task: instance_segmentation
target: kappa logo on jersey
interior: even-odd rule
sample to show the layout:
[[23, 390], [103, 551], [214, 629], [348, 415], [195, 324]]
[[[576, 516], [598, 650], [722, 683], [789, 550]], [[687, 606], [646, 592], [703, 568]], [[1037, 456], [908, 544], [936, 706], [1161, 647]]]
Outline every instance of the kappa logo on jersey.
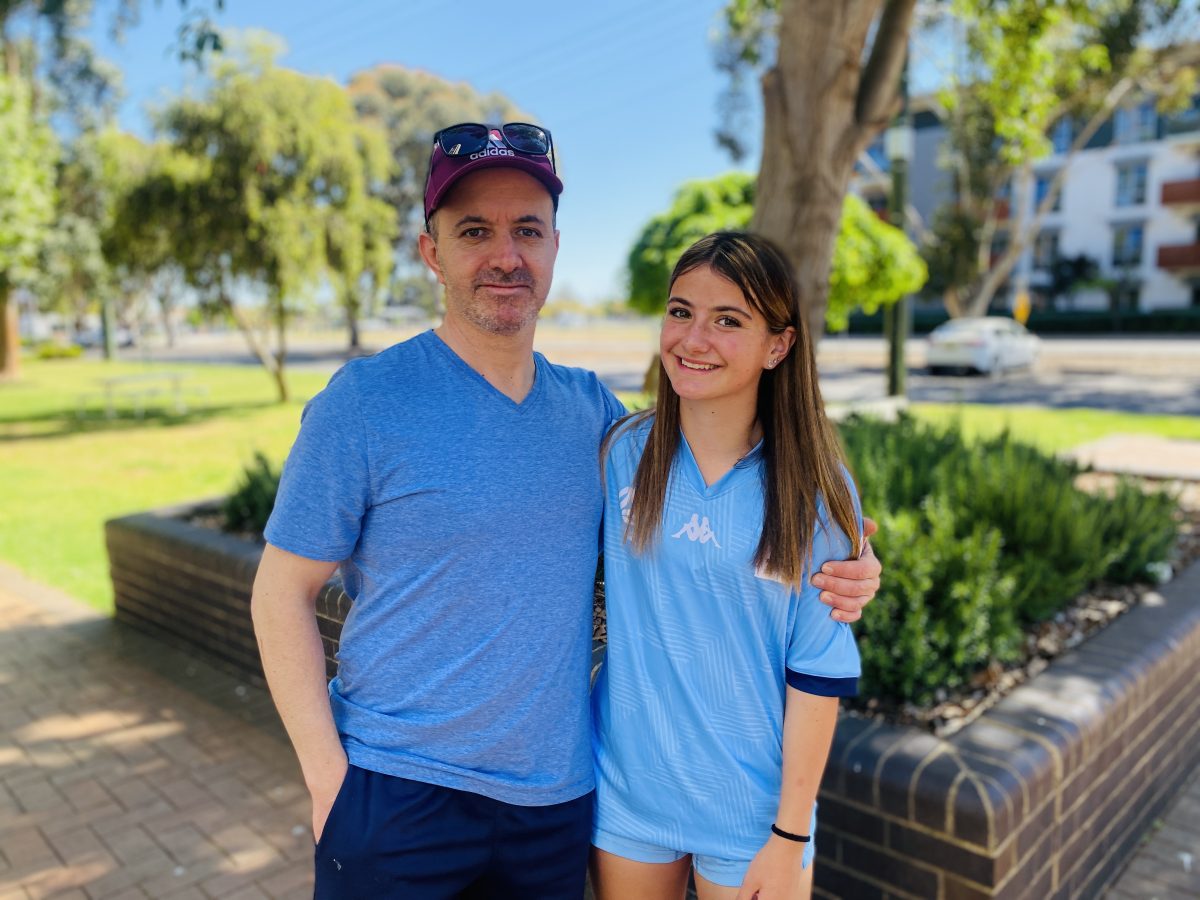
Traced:
[[701, 517], [697, 514], [693, 514], [690, 520], [683, 525], [672, 537], [679, 538], [686, 535], [689, 540], [694, 542], [698, 541], [702, 544], [712, 542], [717, 549], [721, 548], [707, 516]]
[[618, 496], [620, 511], [624, 524], [628, 525], [630, 522], [632, 505], [634, 493], [632, 487], [628, 486], [620, 489]]

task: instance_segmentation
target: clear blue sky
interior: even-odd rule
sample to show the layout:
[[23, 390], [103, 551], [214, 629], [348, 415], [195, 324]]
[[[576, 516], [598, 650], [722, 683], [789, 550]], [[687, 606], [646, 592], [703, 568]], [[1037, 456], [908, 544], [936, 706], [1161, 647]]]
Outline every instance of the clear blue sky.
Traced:
[[[649, 217], [666, 208], [675, 189], [685, 180], [711, 176], [737, 167], [712, 139], [717, 120], [716, 101], [725, 83], [713, 62], [713, 41], [724, 0], [620, 0], [591, 4], [528, 2], [506, 4], [461, 0], [342, 0], [337, 4], [271, 0], [228, 0], [217, 21], [223, 28], [262, 28], [281, 36], [290, 48], [281, 63], [307, 73], [330, 76], [344, 83], [353, 72], [385, 61], [420, 68], [451, 80], [466, 81], [481, 92], [501, 91], [551, 129], [560, 150], [565, 190], [558, 219], [562, 240], [552, 298], [566, 292], [591, 301], [623, 295], [624, 261], [637, 232]], [[101, 37], [98, 50], [122, 70], [127, 99], [119, 112], [122, 126], [144, 136], [150, 131], [145, 109], [183, 88], [189, 71], [168, 53], [181, 17], [175, 0], [143, 0], [143, 19], [118, 46]], [[98, 2], [96, 32], [104, 32], [114, 2]], [[760, 126], [755, 122], [751, 153], [742, 168], [757, 169]]]

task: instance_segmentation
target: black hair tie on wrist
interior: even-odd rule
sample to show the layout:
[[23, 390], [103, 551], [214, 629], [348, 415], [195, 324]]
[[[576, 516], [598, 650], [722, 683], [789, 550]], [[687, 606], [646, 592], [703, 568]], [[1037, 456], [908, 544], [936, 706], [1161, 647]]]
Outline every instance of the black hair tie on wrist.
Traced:
[[770, 830], [775, 834], [785, 839], [796, 842], [806, 843], [811, 840], [811, 835], [802, 835], [790, 833], [779, 828], [773, 823]]

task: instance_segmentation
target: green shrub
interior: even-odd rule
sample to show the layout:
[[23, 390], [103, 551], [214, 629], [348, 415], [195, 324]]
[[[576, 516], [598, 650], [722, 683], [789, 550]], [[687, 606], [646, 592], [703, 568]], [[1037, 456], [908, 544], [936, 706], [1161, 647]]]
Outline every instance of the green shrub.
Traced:
[[274, 506], [280, 478], [280, 473], [261, 452], [256, 452], [253, 461], [245, 467], [234, 492], [227, 498], [222, 507], [226, 529], [230, 531], [247, 531], [262, 534]]
[[1020, 644], [1020, 632], [1013, 615], [1013, 579], [1000, 570], [1002, 538], [996, 529], [981, 524], [969, 525], [960, 537], [958, 516], [943, 500], [931, 499], [922, 509], [882, 514], [879, 533], [873, 539], [878, 553], [886, 562], [886, 578], [860, 628], [864, 694], [900, 702], [929, 703], [939, 688], [953, 689], [967, 684], [973, 674], [993, 659], [1011, 660]]
[[36, 358], [42, 360], [71, 359], [80, 357], [84, 351], [80, 346], [73, 344], [64, 344], [48, 341], [37, 344], [35, 348]]
[[1100, 532], [1102, 541], [1114, 548], [1113, 560], [1104, 576], [1107, 580], [1123, 584], [1147, 578], [1147, 565], [1167, 558], [1177, 538], [1179, 506], [1177, 497], [1165, 491], [1146, 492], [1134, 481], [1123, 477], [1117, 485], [1112, 499], [1101, 505], [1095, 520], [1095, 528]]
[[1089, 523], [1097, 499], [1074, 487], [1080, 467], [1016, 442], [1006, 433], [992, 439], [978, 442], [942, 465], [938, 492], [969, 521], [988, 522], [1004, 536], [1004, 570], [1016, 579], [1015, 612], [1021, 623], [1037, 622], [1050, 616], [1094, 580], [1102, 576], [1114, 559], [1115, 548], [1095, 535]]
[[883, 586], [861, 625], [865, 694], [896, 702], [927, 703], [938, 689], [959, 687], [992, 660], [1007, 661], [1019, 650], [1021, 628], [1054, 615], [1091, 583], [1105, 577], [1123, 583], [1145, 576], [1148, 564], [1165, 559], [1176, 537], [1177, 502], [1165, 492], [1144, 492], [1135, 482], [1121, 481], [1111, 497], [1085, 492], [1075, 486], [1080, 467], [1003, 435], [986, 440], [967, 442], [959, 423], [937, 428], [903, 415], [896, 424], [853, 418], [842, 424], [842, 438], [867, 511], [878, 519], [881, 529], [873, 541], [885, 567]]
[[863, 509], [916, 509], [924, 499], [935, 492], [940, 475], [937, 462], [965, 454], [966, 448], [959, 426], [940, 429], [925, 425], [908, 415], [902, 415], [896, 423], [890, 423], [877, 419], [852, 416], [840, 428], [842, 440], [858, 483]]

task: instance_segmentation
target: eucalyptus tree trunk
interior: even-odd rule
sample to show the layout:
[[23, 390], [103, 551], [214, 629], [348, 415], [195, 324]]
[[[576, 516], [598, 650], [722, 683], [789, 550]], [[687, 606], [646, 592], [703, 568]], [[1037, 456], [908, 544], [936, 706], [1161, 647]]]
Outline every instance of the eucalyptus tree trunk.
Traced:
[[[1123, 78], [1110, 89], [1102, 102], [1077, 134], [1049, 184], [1045, 195], [1030, 217], [1026, 215], [1030, 186], [1033, 176], [1031, 163], [1026, 163], [1011, 177], [1016, 186], [1017, 206], [1011, 218], [1010, 240], [1004, 254], [989, 267], [980, 265], [981, 274], [972, 287], [966, 315], [985, 316], [992, 300], [1020, 261], [1021, 256], [1032, 243], [1040, 231], [1043, 223], [1061, 192], [1067, 174], [1074, 160], [1116, 108], [1135, 86], [1133, 78]], [[989, 206], [989, 224], [995, 223], [995, 201]], [[981, 260], [988, 258], [988, 246], [980, 245]], [[985, 228], [985, 235], [990, 235], [995, 228]]]
[[291, 397], [285, 373], [286, 350], [281, 329], [280, 336], [280, 348], [273, 354], [266, 343], [256, 332], [255, 327], [248, 319], [240, 307], [235, 303], [227, 290], [222, 288], [219, 298], [221, 305], [227, 310], [252, 351], [271, 378], [276, 388], [278, 401], [285, 404]]
[[[795, 267], [807, 319], [815, 339], [823, 333], [832, 256], [846, 191], [857, 157], [900, 109], [897, 88], [916, 0], [783, 0], [780, 13], [777, 63], [763, 76], [764, 126], [763, 150], [752, 229], [777, 243]], [[865, 64], [864, 51], [875, 20], [879, 20]]]
[[0, 276], [0, 380], [15, 380], [20, 375], [20, 354], [19, 321], [17, 304], [9, 286], [4, 278]]

